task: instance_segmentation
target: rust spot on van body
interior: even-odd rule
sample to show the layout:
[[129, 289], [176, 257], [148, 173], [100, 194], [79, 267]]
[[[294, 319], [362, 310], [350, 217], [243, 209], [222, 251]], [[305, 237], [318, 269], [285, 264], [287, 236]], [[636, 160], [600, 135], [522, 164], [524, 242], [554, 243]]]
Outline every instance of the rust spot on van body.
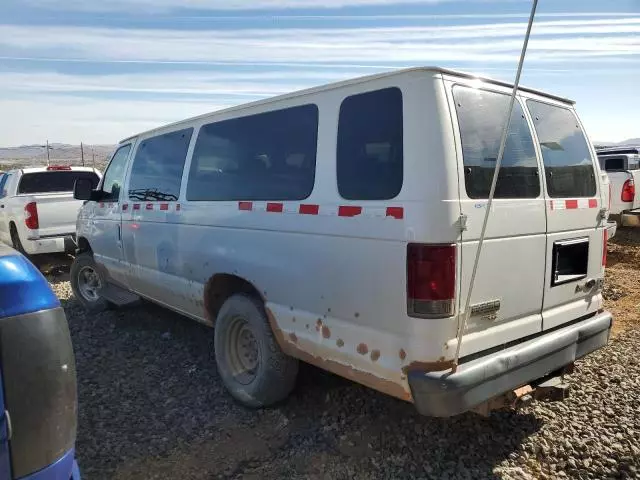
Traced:
[[336, 342], [336, 345], [341, 348], [342, 347], [344, 346], [344, 341], [342, 339], [338, 339]]
[[372, 350], [370, 357], [373, 362], [375, 362], [379, 359], [380, 355], [380, 351], [378, 350]]
[[[336, 374], [365, 386], [389, 395], [410, 402], [414, 402], [410, 391], [401, 385], [389, 380], [382, 378], [370, 373], [362, 371], [336, 361], [315, 356], [303, 349], [299, 344], [288, 341], [283, 333], [278, 327], [273, 313], [267, 307], [266, 311], [268, 319], [276, 340], [283, 352], [300, 360]], [[366, 348], [368, 349], [365, 344], [361, 344]]]
[[399, 357], [401, 361], [404, 361], [406, 358], [406, 353], [404, 349], [400, 349], [399, 353]]
[[327, 339], [331, 337], [331, 332], [329, 328], [325, 325], [326, 326], [322, 326], [322, 334], [323, 338]]
[[411, 371], [432, 372], [447, 370], [451, 369], [454, 365], [454, 361], [441, 359], [441, 360], [430, 362], [426, 362], [416, 361], [412, 362], [408, 365], [402, 367], [402, 371], [406, 374]]
[[316, 322], [315, 330], [319, 332], [322, 326], [322, 319], [318, 318]]
[[293, 332], [292, 331], [289, 335], [289, 337], [295, 344], [297, 341], [297, 337], [295, 333]]
[[362, 355], [366, 355], [368, 352], [368, 347], [366, 344], [362, 343], [360, 343], [357, 347], [357, 352]]

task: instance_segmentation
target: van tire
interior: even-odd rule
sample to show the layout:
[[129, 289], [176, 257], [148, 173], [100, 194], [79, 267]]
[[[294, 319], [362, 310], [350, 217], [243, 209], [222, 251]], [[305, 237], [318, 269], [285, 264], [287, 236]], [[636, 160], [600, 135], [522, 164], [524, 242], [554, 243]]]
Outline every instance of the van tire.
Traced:
[[267, 407], [285, 399], [294, 388], [298, 369], [298, 360], [285, 354], [280, 348], [271, 329], [262, 302], [252, 296], [245, 294], [235, 294], [227, 299], [222, 306], [217, 317], [214, 334], [214, 346], [216, 362], [220, 376], [226, 388], [234, 398], [244, 405], [253, 408]]
[[72, 264], [70, 271], [70, 281], [73, 293], [76, 298], [85, 309], [90, 312], [95, 313], [101, 312], [109, 308], [110, 304], [107, 300], [96, 294], [95, 296], [89, 295], [84, 283], [87, 282], [85, 275], [90, 273], [96, 275], [98, 280], [102, 286], [106, 283], [97, 267], [91, 252], [83, 252], [76, 256]]

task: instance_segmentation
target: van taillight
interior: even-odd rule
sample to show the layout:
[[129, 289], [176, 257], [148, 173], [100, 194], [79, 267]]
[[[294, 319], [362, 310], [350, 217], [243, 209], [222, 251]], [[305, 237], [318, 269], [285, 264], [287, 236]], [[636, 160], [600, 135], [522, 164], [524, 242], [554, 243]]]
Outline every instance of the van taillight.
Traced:
[[25, 224], [27, 228], [32, 229], [39, 229], [39, 222], [36, 202], [29, 202], [24, 206], [25, 214]]
[[416, 317], [447, 317], [453, 315], [454, 311], [456, 268], [456, 245], [442, 245], [408, 244], [407, 249], [407, 301], [408, 315]]
[[621, 200], [624, 202], [633, 202], [635, 197], [635, 185], [633, 180], [629, 179], [624, 184], [622, 189]]

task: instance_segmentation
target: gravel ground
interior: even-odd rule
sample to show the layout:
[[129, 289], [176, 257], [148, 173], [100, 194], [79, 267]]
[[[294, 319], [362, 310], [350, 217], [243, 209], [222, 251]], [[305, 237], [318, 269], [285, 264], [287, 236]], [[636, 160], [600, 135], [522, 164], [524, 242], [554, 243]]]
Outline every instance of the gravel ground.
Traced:
[[[450, 419], [431, 419], [416, 414], [412, 406], [306, 365], [301, 368], [298, 385], [291, 398], [277, 408], [255, 411], [238, 406], [225, 392], [217, 375], [211, 349], [212, 330], [149, 304], [88, 316], [76, 302], [63, 276], [51, 282], [66, 309], [74, 342], [79, 382], [79, 426], [77, 450], [84, 479], [333, 478], [584, 478], [640, 478], [640, 363], [637, 352], [640, 341], [640, 322], [634, 321], [640, 301], [626, 286], [623, 301], [634, 302], [635, 314], [627, 315], [626, 327], [606, 348], [577, 363], [576, 373], [571, 376], [572, 396], [561, 403], [536, 403], [517, 413], [501, 412], [485, 418], [470, 414]], [[622, 255], [616, 254], [620, 274], [629, 277]]]

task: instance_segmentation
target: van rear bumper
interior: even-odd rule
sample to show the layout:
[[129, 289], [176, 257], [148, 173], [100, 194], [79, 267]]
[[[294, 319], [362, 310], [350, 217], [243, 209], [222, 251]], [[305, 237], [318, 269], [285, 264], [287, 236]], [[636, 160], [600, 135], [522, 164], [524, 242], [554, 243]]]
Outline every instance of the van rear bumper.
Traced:
[[460, 364], [455, 374], [450, 370], [435, 372], [412, 371], [408, 373], [408, 380], [417, 410], [424, 415], [440, 417], [449, 417], [468, 411], [504, 393], [543, 378], [607, 344], [612, 324], [611, 312], [604, 312], [582, 321], [499, 351], [490, 353]]

